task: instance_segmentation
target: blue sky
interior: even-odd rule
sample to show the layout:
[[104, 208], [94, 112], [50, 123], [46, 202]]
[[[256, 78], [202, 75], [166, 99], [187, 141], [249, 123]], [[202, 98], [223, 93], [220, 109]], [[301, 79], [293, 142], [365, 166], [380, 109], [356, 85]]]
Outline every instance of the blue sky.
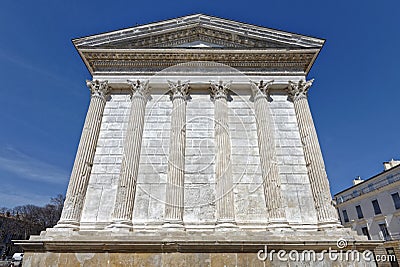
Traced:
[[359, 175], [364, 179], [383, 171], [382, 162], [395, 158], [400, 158], [400, 125], [398, 121], [400, 92], [399, 72], [400, 52], [400, 1], [390, 1], [240, 1], [212, 0], [190, 1], [106, 1], [2, 0], [0, 6], [0, 119], [2, 123], [0, 129], [0, 206], [11, 207], [28, 203], [40, 205], [47, 203], [52, 196], [65, 192], [89, 101], [89, 92], [85, 85], [85, 80], [90, 79], [90, 75], [71, 43], [71, 39], [146, 23], [197, 13], [201, 13], [326, 39], [326, 43], [308, 76], [316, 79], [310, 93], [310, 103], [324, 156], [333, 194], [349, 186], [353, 178]]

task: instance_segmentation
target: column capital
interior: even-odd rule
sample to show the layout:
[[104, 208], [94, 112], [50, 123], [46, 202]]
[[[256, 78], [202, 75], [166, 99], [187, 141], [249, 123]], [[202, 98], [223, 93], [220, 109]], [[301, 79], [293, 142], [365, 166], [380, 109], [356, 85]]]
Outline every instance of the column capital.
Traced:
[[218, 81], [220, 82], [210, 81], [210, 88], [211, 98], [214, 100], [219, 98], [223, 98], [227, 99], [230, 87], [231, 87], [232, 81], [224, 82], [222, 80]]
[[108, 81], [106, 80], [102, 81], [96, 80], [89, 81], [91, 80], [86, 80], [86, 84], [87, 86], [90, 90], [92, 97], [95, 96], [100, 97], [104, 99], [110, 92], [111, 87], [108, 85]]
[[180, 98], [185, 100], [185, 102], [188, 98], [189, 94], [189, 81], [180, 82], [182, 81], [180, 80], [179, 80], [176, 82], [168, 80], [170, 98], [172, 102], [175, 98]]
[[252, 81], [250, 81], [251, 85], [251, 89], [253, 94], [253, 99], [255, 100], [259, 98], [260, 97], [264, 97], [264, 98], [268, 96], [270, 87], [273, 84], [274, 80], [271, 80], [267, 82], [264, 82], [262, 79], [259, 83]]
[[306, 81], [303, 79], [296, 83], [291, 81], [287, 82], [289, 83], [288, 88], [288, 94], [289, 98], [291, 101], [295, 101], [299, 99], [306, 98], [307, 98], [307, 95], [308, 91], [312, 84], [314, 80], [314, 79], [308, 80], [310, 81]]
[[139, 81], [141, 80], [132, 81], [134, 80], [127, 80], [127, 82], [131, 87], [131, 98], [139, 97], [144, 98], [147, 100], [151, 100], [150, 93], [149, 80]]

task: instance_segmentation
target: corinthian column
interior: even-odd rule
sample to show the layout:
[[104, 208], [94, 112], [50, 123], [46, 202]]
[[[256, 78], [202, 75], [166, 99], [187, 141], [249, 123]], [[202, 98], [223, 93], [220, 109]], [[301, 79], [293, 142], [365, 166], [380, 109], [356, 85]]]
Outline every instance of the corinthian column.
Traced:
[[329, 182], [327, 176], [323, 159], [315, 127], [313, 121], [307, 98], [307, 94], [308, 90], [312, 84], [313, 80], [306, 82], [301, 79], [298, 83], [290, 82], [288, 88], [289, 99], [293, 101], [297, 120], [304, 151], [306, 164], [312, 192], [317, 214], [318, 221], [321, 226], [334, 226], [339, 224], [336, 210], [332, 204], [332, 198], [330, 192]]
[[253, 92], [254, 99], [255, 115], [257, 128], [258, 142], [264, 191], [264, 194], [268, 217], [272, 227], [282, 226], [282, 224], [287, 224], [286, 219], [281, 189], [281, 184], [276, 157], [274, 131], [272, 119], [269, 108], [268, 93], [268, 87], [274, 82], [272, 81], [265, 83], [261, 80], [259, 84], [252, 82], [251, 84], [251, 88]]
[[186, 125], [186, 102], [188, 95], [188, 91], [189, 85], [187, 81], [182, 84], [180, 80], [176, 83], [169, 81], [168, 80], [170, 97], [173, 105], [171, 115], [171, 122], [170, 139], [169, 154], [168, 167], [166, 191], [165, 222], [164, 227], [181, 228], [183, 227], [184, 195], [184, 182], [185, 160], [185, 147]]
[[145, 115], [145, 109], [147, 101], [149, 98], [149, 90], [148, 81], [142, 82], [138, 81], [134, 82], [128, 80], [132, 90], [130, 115], [124, 143], [124, 149], [120, 172], [119, 181], [113, 215], [113, 221], [110, 227], [121, 228], [130, 228], [132, 225], [132, 219], [136, 188], [140, 157]]
[[228, 124], [228, 114], [227, 97], [231, 82], [223, 84], [221, 80], [218, 84], [211, 81], [211, 95], [214, 101], [215, 106], [214, 111], [215, 121], [214, 125], [216, 148], [216, 159], [215, 163], [216, 175], [216, 199], [217, 221], [217, 227], [233, 227], [235, 223], [234, 204], [231, 158], [231, 145], [230, 134]]
[[56, 226], [58, 228], [75, 228], [79, 226], [83, 205], [86, 193], [96, 148], [97, 143], [106, 100], [106, 96], [109, 92], [108, 82], [95, 80], [86, 82], [91, 92], [91, 98], [87, 114], [81, 136], [70, 179], [66, 195], [64, 206], [60, 220]]

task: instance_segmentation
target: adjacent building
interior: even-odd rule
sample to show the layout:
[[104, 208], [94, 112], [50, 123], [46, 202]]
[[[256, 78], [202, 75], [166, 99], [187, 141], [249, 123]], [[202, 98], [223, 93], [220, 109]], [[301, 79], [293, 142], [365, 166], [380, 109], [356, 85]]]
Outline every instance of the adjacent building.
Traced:
[[334, 196], [342, 224], [346, 227], [350, 227], [360, 235], [364, 235], [370, 240], [379, 240], [386, 241], [384, 244], [387, 254], [392, 254], [396, 253], [398, 259], [400, 256], [399, 246], [400, 234], [400, 161], [392, 160], [388, 162], [384, 162], [384, 171], [366, 180], [356, 179], [353, 186], [338, 193]]

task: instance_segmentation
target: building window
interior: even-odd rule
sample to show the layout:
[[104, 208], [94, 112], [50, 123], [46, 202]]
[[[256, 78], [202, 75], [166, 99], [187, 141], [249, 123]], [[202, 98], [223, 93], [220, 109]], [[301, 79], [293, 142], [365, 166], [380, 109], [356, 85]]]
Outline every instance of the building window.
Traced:
[[379, 227], [381, 231], [383, 239], [386, 241], [390, 241], [391, 239], [390, 234], [387, 228], [386, 223], [382, 223], [378, 225], [380, 226]]
[[352, 194], [354, 196], [352, 197], [356, 197], [360, 196], [360, 192], [358, 190], [354, 190]]
[[357, 205], [356, 208], [357, 213], [358, 217], [358, 219], [364, 218], [362, 210], [360, 205]]
[[370, 192], [374, 190], [374, 185], [373, 184], [369, 184], [368, 187], [368, 191]]
[[389, 184], [390, 184], [394, 182], [395, 181], [394, 176], [395, 175], [391, 175], [387, 176], [388, 185]]
[[361, 228], [363, 235], [367, 236], [368, 240], [371, 240], [371, 238], [367, 227], [362, 227], [362, 230]]
[[397, 192], [393, 194], [391, 194], [394, 204], [395, 208], [396, 209], [400, 209], [400, 200], [399, 193]]
[[381, 214], [382, 213], [378, 202], [377, 200], [373, 200], [372, 203], [374, 209], [375, 215]]
[[349, 218], [346, 210], [344, 210], [342, 211], [343, 215], [344, 222], [349, 222]]

